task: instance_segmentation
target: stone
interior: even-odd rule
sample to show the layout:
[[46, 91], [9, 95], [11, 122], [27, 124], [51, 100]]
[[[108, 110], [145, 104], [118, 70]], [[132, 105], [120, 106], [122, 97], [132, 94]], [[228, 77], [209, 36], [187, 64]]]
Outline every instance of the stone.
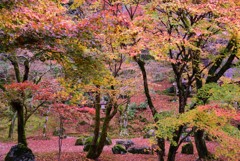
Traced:
[[85, 125], [89, 124], [85, 121], [83, 120], [78, 123], [80, 125]]
[[142, 137], [144, 138], [148, 138], [156, 136], [155, 135], [155, 130], [151, 129]]
[[115, 142], [117, 143], [115, 144], [119, 144], [125, 146], [126, 150], [127, 149], [133, 145], [134, 145], [134, 142], [131, 140], [119, 140]]
[[188, 143], [182, 146], [182, 150], [181, 153], [184, 154], [193, 154], [194, 153], [193, 146], [192, 142]]
[[87, 137], [81, 136], [78, 138], [77, 139], [75, 143], [76, 146], [83, 145], [85, 144], [86, 138]]
[[129, 153], [136, 154], [151, 154], [152, 152], [151, 148], [147, 146], [133, 146], [129, 148], [128, 151]]
[[31, 149], [30, 149], [26, 146], [20, 143], [16, 145], [11, 147], [10, 151], [8, 153], [5, 158], [5, 161], [35, 161], [35, 157], [34, 154], [33, 154]]
[[127, 152], [126, 148], [124, 148], [126, 147], [120, 144], [118, 144], [114, 145], [114, 147], [112, 149], [113, 154], [126, 154]]
[[[88, 151], [92, 142], [93, 138], [93, 136], [90, 136], [86, 138], [84, 144], [84, 149], [82, 150], [87, 151]], [[106, 140], [104, 145], [111, 145], [112, 143], [111, 139], [108, 137], [106, 137]], [[99, 135], [98, 142], [100, 137]]]

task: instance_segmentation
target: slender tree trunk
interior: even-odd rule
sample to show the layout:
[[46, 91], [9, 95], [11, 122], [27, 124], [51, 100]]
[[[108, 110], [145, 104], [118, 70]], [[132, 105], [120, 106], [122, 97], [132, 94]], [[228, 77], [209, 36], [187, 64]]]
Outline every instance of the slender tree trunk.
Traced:
[[17, 112], [15, 112], [12, 118], [11, 123], [9, 127], [9, 131], [8, 138], [12, 139], [13, 138], [13, 134], [15, 123], [16, 118], [17, 116]]
[[[137, 63], [142, 73], [143, 80], [144, 86], [144, 90], [147, 100], [149, 107], [151, 111], [153, 117], [154, 117], [156, 113], [157, 115], [157, 111], [154, 106], [151, 98], [148, 86], [147, 78], [147, 74], [145, 69], [145, 65], [144, 61], [143, 61], [138, 58], [134, 57], [134, 59]], [[157, 153], [158, 153], [158, 160], [160, 161], [164, 161], [165, 149], [165, 140], [162, 138], [157, 138], [157, 142], [159, 147], [159, 149]], [[157, 122], [158, 120], [157, 118], [153, 121]]]
[[17, 128], [18, 134], [18, 143], [22, 143], [23, 145], [27, 146], [26, 136], [25, 134], [24, 119], [24, 106], [23, 108], [22, 104], [20, 100], [12, 100], [11, 102], [11, 106], [17, 111], [18, 121], [18, 130]]
[[51, 107], [50, 105], [48, 108], [48, 112], [47, 110], [46, 115], [43, 129], [43, 137], [47, 138], [46, 137], [46, 131], [47, 127], [48, 117]]
[[59, 134], [58, 138], [59, 136], [58, 143], [59, 147], [58, 160], [59, 161], [61, 160], [62, 144], [63, 134], [64, 129], [63, 128], [63, 118], [60, 114], [59, 117]]
[[[95, 126], [93, 140], [89, 150], [87, 154], [87, 158], [92, 159], [96, 159], [97, 157], [96, 153], [97, 149], [98, 140], [99, 136], [100, 124], [100, 114], [101, 104], [100, 106], [101, 97], [99, 92], [96, 92], [95, 109], [96, 109], [95, 120]], [[96, 88], [100, 88], [99, 86]]]

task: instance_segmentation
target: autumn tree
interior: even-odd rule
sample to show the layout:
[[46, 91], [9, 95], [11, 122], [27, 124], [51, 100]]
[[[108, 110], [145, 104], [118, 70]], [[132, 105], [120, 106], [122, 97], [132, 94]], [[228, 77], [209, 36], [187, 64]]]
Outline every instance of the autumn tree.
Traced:
[[[103, 149], [107, 134], [110, 122], [118, 111], [118, 107], [126, 102], [126, 100], [120, 98], [121, 95], [126, 95], [131, 96], [131, 89], [126, 89], [131, 87], [129, 80], [119, 77], [120, 72], [126, 56], [122, 51], [122, 47], [123, 43], [126, 39], [122, 33], [126, 30], [129, 24], [125, 19], [125, 16], [117, 10], [120, 9], [119, 4], [105, 1], [98, 3], [98, 1], [87, 3], [76, 1], [68, 7], [69, 9], [76, 8], [83, 8], [82, 16], [78, 17], [75, 21], [83, 22], [78, 27], [78, 29], [82, 29], [87, 32], [83, 35], [79, 34], [79, 41], [70, 41], [69, 46], [69, 54], [66, 56], [67, 62], [63, 64], [66, 74], [66, 78], [72, 81], [68, 81], [74, 84], [79, 84], [78, 90], [84, 93], [90, 93], [93, 98], [91, 99], [96, 110], [95, 116], [94, 137], [87, 155], [88, 158], [95, 159], [99, 157]], [[107, 99], [106, 108], [102, 128], [100, 123], [101, 113], [101, 100], [105, 96]], [[90, 9], [84, 12], [86, 8]], [[76, 15], [74, 15], [75, 19]]]
[[[223, 24], [227, 25], [226, 20], [231, 19], [235, 26], [240, 25], [235, 22], [239, 19], [239, 15], [234, 15], [237, 8], [236, 3], [233, 2], [225, 3], [226, 6], [231, 4], [234, 9], [228, 12], [230, 8], [221, 6], [219, 2], [196, 2], [192, 3], [192, 1], [181, 2], [169, 1], [155, 1], [147, 5], [145, 3], [135, 2], [130, 2], [125, 5], [126, 12], [130, 19], [133, 25], [129, 27], [131, 29], [125, 32], [128, 34], [129, 41], [125, 41], [124, 47], [138, 64], [142, 72], [144, 83], [144, 88], [148, 103], [154, 117], [157, 113], [157, 112], [152, 102], [147, 81], [147, 74], [145, 68], [145, 63], [140, 56], [141, 52], [146, 49], [157, 59], [169, 61], [171, 63], [175, 76], [179, 93], [179, 113], [184, 113], [186, 110], [187, 101], [190, 94], [190, 88], [196, 83], [199, 88], [199, 79], [204, 77], [204, 72], [211, 67], [220, 69], [227, 58], [228, 60], [219, 74], [215, 73], [217, 69], [211, 74], [216, 74], [215, 78], [220, 78], [231, 65], [234, 59], [237, 55], [237, 43], [231, 43], [235, 40], [236, 35], [231, 36], [231, 28], [230, 32]], [[230, 47], [227, 43], [221, 45], [226, 45], [225, 56], [218, 62], [219, 66], [215, 64], [218, 56], [219, 52], [211, 55], [212, 61], [206, 65], [203, 64], [202, 59], [208, 57], [210, 50], [205, 47], [212, 41], [214, 41], [217, 36], [221, 37], [219, 33], [227, 33], [227, 41], [234, 46]], [[168, 157], [169, 160], [174, 160], [178, 147], [172, 143]], [[179, 140], [182, 132], [183, 126], [180, 126], [178, 130], [175, 131], [175, 141], [181, 143]], [[161, 150], [160, 159], [163, 160], [164, 148], [164, 140], [159, 141], [159, 146]], [[143, 16], [143, 12], [136, 12], [139, 6], [145, 6], [146, 12], [147, 14]], [[198, 150], [201, 149], [206, 152], [204, 142], [200, 141], [201, 143], [197, 144]], [[199, 151], [199, 156], [202, 157], [201, 152]], [[219, 46], [216, 40], [215, 45]]]
[[[149, 12], [152, 16], [152, 20], [155, 27], [150, 31], [156, 39], [153, 39], [152, 46], [150, 44], [150, 49], [156, 53], [155, 57], [160, 58], [164, 57], [170, 61], [174, 72], [177, 85], [179, 92], [179, 113], [184, 113], [186, 110], [187, 100], [190, 94], [190, 89], [192, 85], [196, 83], [197, 89], [201, 88], [205, 77], [203, 74], [207, 69], [208, 75], [206, 83], [209, 83], [209, 80], [216, 81], [233, 65], [233, 60], [237, 57], [238, 44], [238, 39], [235, 34], [231, 38], [231, 31], [227, 30], [226, 24], [222, 20], [224, 16], [232, 15], [235, 10], [227, 15], [221, 14], [212, 8], [218, 8], [219, 12], [221, 8], [216, 1], [216, 3], [211, 3], [205, 2], [198, 5], [194, 4], [191, 2], [163, 2], [161, 3], [152, 3], [149, 7]], [[228, 34], [228, 44], [220, 44], [222, 45], [226, 45], [226, 49], [221, 52], [218, 51], [211, 55], [212, 60], [206, 65], [203, 64], [202, 59], [210, 55], [211, 51], [206, 47], [213, 41], [223, 33]], [[201, 158], [206, 158], [207, 154], [208, 154], [205, 143], [203, 140], [203, 131], [200, 130], [195, 133], [196, 143], [200, 159]], [[167, 160], [174, 160], [176, 152], [178, 148], [178, 144], [171, 144]], [[175, 131], [175, 137], [172, 139], [177, 143], [181, 143], [180, 137], [184, 126], [179, 126], [179, 129]], [[234, 7], [236, 7], [234, 2], [230, 3]], [[222, 11], [226, 12], [226, 8], [223, 8]], [[217, 47], [217, 40], [215, 42], [215, 43]], [[215, 18], [217, 14], [219, 17]], [[221, 58], [219, 60], [219, 54]]]
[[5, 93], [7, 99], [13, 110], [17, 112], [18, 120], [18, 143], [21, 143], [27, 146], [27, 143], [25, 133], [25, 126], [27, 122], [28, 119], [42, 106], [52, 99], [53, 99], [55, 91], [53, 90], [57, 89], [48, 82], [43, 82], [38, 85], [37, 85], [32, 82], [24, 81], [26, 82], [20, 83], [14, 83], [7, 85], [5, 85], [5, 89], [8, 91]]
[[230, 160], [236, 160], [239, 156], [239, 151], [237, 147], [239, 146], [239, 132], [237, 128], [233, 126], [230, 122], [234, 120], [239, 122], [238, 113], [234, 108], [228, 107], [224, 107], [220, 105], [203, 105], [179, 115], [164, 115], [158, 116], [163, 118], [156, 126], [162, 130], [159, 130], [156, 135], [160, 137], [167, 138], [174, 144], [178, 146], [181, 145], [173, 141], [173, 135], [170, 134], [169, 131], [173, 132], [173, 131], [177, 130], [179, 126], [183, 125], [187, 128], [191, 129], [189, 133], [183, 138], [185, 138], [196, 131], [203, 129], [207, 132], [209, 137], [218, 143], [218, 147], [216, 147], [214, 155], [211, 159], [217, 159], [222, 158]]
[[[20, 84], [25, 82], [31, 79], [36, 85], [40, 82], [43, 75], [41, 74], [36, 77], [30, 74], [32, 68], [31, 63], [53, 59], [54, 54], [54, 59], [59, 60], [60, 53], [63, 53], [63, 49], [61, 46], [60, 40], [64, 38], [74, 36], [74, 27], [71, 19], [66, 16], [65, 10], [58, 1], [51, 1], [37, 0], [35, 1], [5, 1], [1, 2], [0, 13], [0, 18], [1, 22], [0, 29], [1, 35], [0, 33], [1, 46], [0, 44], [1, 59], [5, 59], [9, 61], [13, 67], [14, 72], [15, 76], [15, 81], [6, 82], [4, 83], [11, 84], [15, 82]], [[13, 109], [17, 109], [18, 113], [18, 120], [23, 124], [22, 115], [24, 108], [24, 106], [19, 98], [15, 100], [14, 96], [11, 104]], [[7, 94], [8, 92], [2, 83], [0, 88]], [[23, 100], [28, 98], [21, 97]], [[23, 138], [22, 142], [26, 144]], [[23, 128], [18, 129], [23, 132], [21, 129], [25, 129]], [[37, 110], [33, 110], [34, 113]]]

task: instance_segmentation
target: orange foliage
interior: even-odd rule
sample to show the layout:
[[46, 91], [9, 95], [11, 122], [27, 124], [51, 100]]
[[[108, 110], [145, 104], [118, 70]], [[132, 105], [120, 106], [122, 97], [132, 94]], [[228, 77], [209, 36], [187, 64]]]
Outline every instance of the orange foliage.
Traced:
[[232, 119], [236, 121], [240, 121], [240, 114], [237, 110], [228, 108], [224, 108], [217, 105], [214, 106], [210, 105], [203, 105], [205, 106], [200, 106], [197, 108], [201, 111], [209, 111], [209, 110], [214, 112], [217, 115], [215, 116], [225, 117], [229, 119]]

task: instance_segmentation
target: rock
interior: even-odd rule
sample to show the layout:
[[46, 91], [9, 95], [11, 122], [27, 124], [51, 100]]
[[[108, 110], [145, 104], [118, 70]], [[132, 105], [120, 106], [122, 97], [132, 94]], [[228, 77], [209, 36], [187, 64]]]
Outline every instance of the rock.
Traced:
[[126, 148], [124, 148], [126, 147], [120, 144], [116, 144], [112, 149], [113, 154], [126, 154], [127, 152]]
[[151, 129], [142, 137], [144, 138], [148, 138], [156, 136], [155, 135], [155, 130]]
[[192, 142], [189, 143], [182, 146], [182, 150], [181, 153], [184, 154], [193, 154], [193, 146]]
[[86, 137], [85, 136], [81, 136], [76, 140], [75, 144], [76, 146], [80, 145], [84, 145], [86, 140]]
[[5, 159], [5, 161], [35, 161], [35, 157], [31, 150], [32, 149], [30, 149], [24, 145], [20, 143], [18, 145], [12, 146], [10, 150], [6, 156]]
[[125, 146], [126, 150], [127, 149], [131, 146], [135, 144], [134, 143], [132, 140], [119, 140], [115, 142], [117, 143], [115, 144], [120, 144]]
[[[84, 149], [82, 150], [87, 151], [88, 151], [92, 142], [93, 138], [93, 136], [90, 136], [86, 138], [84, 144]], [[104, 145], [111, 145], [112, 143], [111, 139], [108, 137], [106, 137], [106, 140]], [[99, 135], [98, 142], [100, 137]]]
[[83, 151], [88, 151], [92, 142], [93, 138], [93, 136], [89, 136], [91, 137], [87, 137], [85, 141]]
[[151, 148], [147, 146], [138, 146], [140, 147], [136, 146], [133, 146], [129, 148], [128, 151], [129, 153], [136, 154], [151, 154]]
[[78, 123], [80, 125], [84, 125], [89, 124], [85, 121], [83, 120]]
[[[106, 139], [104, 146], [105, 145], [111, 145], [112, 143], [111, 138], [107, 136]], [[99, 134], [99, 138], [97, 139], [100, 139], [101, 135], [101, 131]], [[89, 137], [93, 137], [95, 135], [93, 134]]]

